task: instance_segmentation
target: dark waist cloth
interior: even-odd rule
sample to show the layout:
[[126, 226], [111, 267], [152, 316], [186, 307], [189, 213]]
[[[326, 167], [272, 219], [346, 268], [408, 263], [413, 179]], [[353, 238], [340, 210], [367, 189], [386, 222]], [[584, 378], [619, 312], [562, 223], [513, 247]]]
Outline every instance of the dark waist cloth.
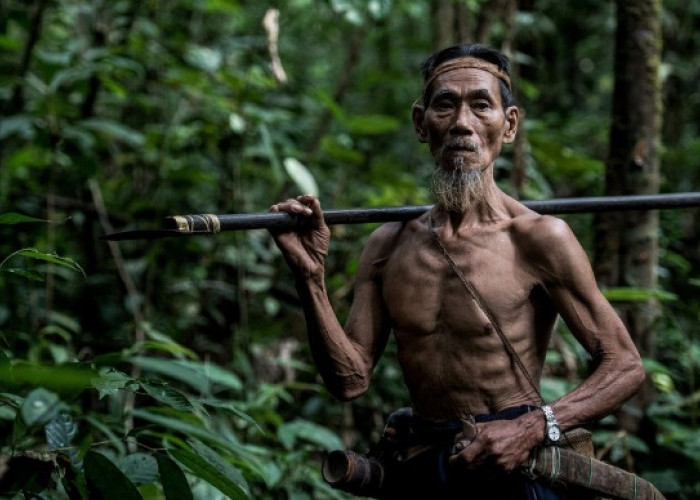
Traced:
[[[418, 416], [412, 415], [410, 425], [414, 439], [417, 439], [422, 442], [431, 441], [435, 441], [439, 442], [445, 439], [455, 437], [453, 436], [462, 430], [462, 421], [457, 419], [439, 422], [423, 419]], [[521, 405], [508, 408], [493, 414], [483, 414], [475, 415], [474, 419], [476, 423], [480, 423], [501, 420], [512, 420], [532, 411], [537, 410], [538, 406], [528, 405]]]
[[[475, 470], [454, 469], [449, 464], [454, 437], [462, 428], [462, 422], [458, 420], [439, 422], [426, 420], [416, 416], [410, 416], [410, 436], [405, 445], [409, 446], [419, 444], [435, 444], [435, 446], [404, 462], [394, 462], [386, 468], [385, 482], [387, 494], [381, 498], [392, 499], [402, 499], [406, 498], [451, 500], [456, 499], [484, 500], [488, 499], [511, 500], [560, 500], [564, 497], [548, 485], [532, 480], [520, 473], [516, 472], [505, 475], [490, 476], [483, 471]], [[509, 408], [494, 414], [477, 415], [474, 418], [477, 423], [499, 420], [511, 420], [539, 408], [530, 404]]]

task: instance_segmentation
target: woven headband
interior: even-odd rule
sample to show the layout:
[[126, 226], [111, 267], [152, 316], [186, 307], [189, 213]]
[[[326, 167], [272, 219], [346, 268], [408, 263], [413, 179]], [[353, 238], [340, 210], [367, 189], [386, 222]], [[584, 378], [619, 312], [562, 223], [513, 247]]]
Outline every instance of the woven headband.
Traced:
[[504, 70], [498, 68], [495, 64], [491, 63], [479, 58], [473, 57], [463, 57], [461, 58], [451, 59], [437, 66], [429, 78], [425, 83], [423, 87], [423, 96], [426, 92], [439, 76], [447, 72], [459, 69], [477, 69], [485, 71], [491, 74], [498, 79], [504, 82], [508, 89], [511, 90], [510, 77]]

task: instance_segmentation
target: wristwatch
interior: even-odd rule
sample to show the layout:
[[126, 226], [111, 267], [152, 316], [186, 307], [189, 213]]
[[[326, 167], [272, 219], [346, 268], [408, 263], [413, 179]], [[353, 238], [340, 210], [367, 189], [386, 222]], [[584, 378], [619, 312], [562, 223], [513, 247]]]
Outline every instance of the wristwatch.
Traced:
[[548, 405], [544, 405], [540, 407], [545, 416], [545, 446], [551, 446], [556, 445], [559, 441], [561, 437], [561, 429], [554, 415], [552, 408]]

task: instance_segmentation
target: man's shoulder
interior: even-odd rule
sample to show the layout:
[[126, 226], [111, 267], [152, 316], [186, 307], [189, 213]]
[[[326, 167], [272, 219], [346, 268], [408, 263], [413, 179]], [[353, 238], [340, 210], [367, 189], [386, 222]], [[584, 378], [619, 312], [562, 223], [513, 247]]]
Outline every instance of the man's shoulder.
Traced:
[[395, 248], [402, 233], [406, 227], [407, 223], [403, 222], [389, 222], [382, 225], [372, 232], [366, 242], [364, 250], [364, 254], [370, 261], [385, 260], [389, 257]]
[[547, 259], [562, 258], [571, 248], [581, 246], [569, 225], [562, 219], [549, 215], [543, 215], [526, 208], [523, 212], [514, 216], [510, 226], [511, 235], [522, 251], [530, 258]]
[[573, 270], [589, 264], [586, 255], [577, 238], [567, 223], [562, 219], [548, 215], [532, 213], [522, 215], [513, 219], [511, 234], [513, 239], [517, 244], [522, 255], [535, 274], [539, 275], [545, 281], [555, 280], [560, 281], [568, 279]]
[[517, 235], [525, 239], [546, 244], [569, 239], [573, 234], [567, 223], [563, 220], [553, 216], [540, 214], [528, 209], [528, 211], [517, 215], [513, 218], [511, 228]]

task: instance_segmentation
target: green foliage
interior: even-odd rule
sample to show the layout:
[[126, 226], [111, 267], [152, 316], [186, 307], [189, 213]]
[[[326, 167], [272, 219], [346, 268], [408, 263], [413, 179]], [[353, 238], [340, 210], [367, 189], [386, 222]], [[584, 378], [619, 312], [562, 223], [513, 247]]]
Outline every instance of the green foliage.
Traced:
[[[279, 54], [289, 82], [282, 85], [270, 73], [267, 37], [261, 25], [267, 6], [262, 2], [156, 0], [106, 2], [2, 0], [0, 9], [0, 329], [0, 459], [29, 475], [0, 476], [0, 494], [172, 498], [343, 498], [323, 483], [319, 469], [322, 451], [340, 447], [367, 448], [387, 414], [408, 401], [392, 342], [378, 366], [370, 392], [346, 406], [332, 401], [313, 370], [292, 279], [268, 235], [260, 231], [201, 238], [107, 244], [96, 238], [110, 230], [152, 226], [173, 213], [263, 212], [272, 202], [304, 192], [319, 193], [326, 208], [428, 203], [429, 154], [414, 139], [410, 121], [410, 105], [421, 91], [417, 64], [431, 51], [431, 1], [292, 0], [280, 4]], [[600, 194], [612, 87], [612, 47], [615, 23], [612, 3], [538, 0], [521, 6], [514, 23], [520, 105], [526, 110], [524, 158], [527, 179], [520, 194], [528, 198]], [[606, 290], [607, 297], [618, 302], [661, 300], [666, 314], [657, 331], [657, 356], [644, 362], [656, 394], [644, 422], [656, 431], [638, 436], [618, 436], [612, 417], [595, 429], [598, 443], [610, 459], [635, 468], [665, 492], [689, 499], [700, 495], [696, 474], [700, 459], [696, 427], [700, 415], [698, 311], [698, 228], [694, 212], [661, 213], [661, 290]], [[664, 74], [668, 88], [664, 121], [664, 190], [693, 190], [699, 178], [698, 158], [697, 5], [665, 1]], [[361, 247], [374, 226], [335, 227], [327, 269], [331, 300], [344, 320]], [[567, 392], [588, 372], [588, 355], [562, 330], [562, 344], [551, 350], [542, 389], [548, 400]], [[509, 193], [514, 156], [509, 149], [496, 165], [499, 182]], [[482, 0], [461, 2], [475, 19], [496, 4]], [[570, 219], [584, 243], [592, 238], [588, 218]], [[499, 45], [506, 37], [504, 22], [496, 21], [488, 41]], [[575, 374], [564, 368], [571, 353]]]

